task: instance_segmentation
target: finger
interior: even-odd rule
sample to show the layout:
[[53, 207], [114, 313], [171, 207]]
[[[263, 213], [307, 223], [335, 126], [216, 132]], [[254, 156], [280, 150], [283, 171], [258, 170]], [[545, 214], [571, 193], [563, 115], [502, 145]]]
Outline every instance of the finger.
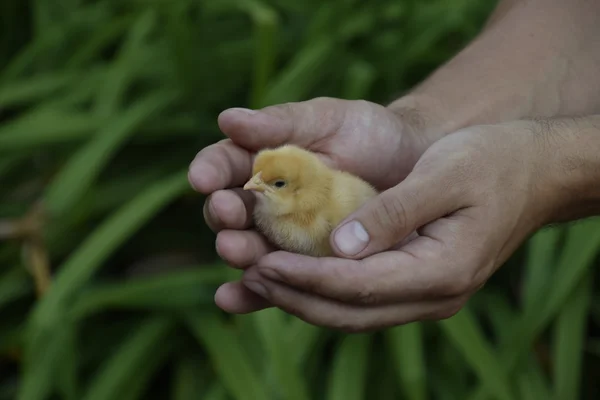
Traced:
[[217, 306], [227, 312], [237, 314], [244, 314], [261, 310], [272, 306], [267, 300], [254, 293], [245, 287], [239, 280], [235, 282], [228, 282], [219, 287], [215, 295], [215, 302]]
[[434, 174], [412, 173], [407, 179], [396, 186], [381, 193], [369, 201], [341, 223], [331, 234], [331, 243], [337, 255], [349, 258], [360, 259], [376, 253], [390, 249], [420, 227], [438, 218], [442, 217], [459, 209], [464, 205], [464, 198], [458, 190], [450, 188], [444, 172]]
[[348, 101], [339, 99], [327, 98], [318, 98], [302, 102], [294, 102], [271, 106], [258, 110], [251, 110], [236, 108], [225, 110], [218, 116], [218, 123], [221, 130], [238, 145], [256, 151], [267, 147], [273, 147], [287, 143], [291, 143], [302, 146], [307, 146], [335, 133], [343, 124]]
[[264, 237], [255, 231], [250, 231], [224, 230], [218, 233], [216, 240], [216, 247], [218, 255], [230, 265], [237, 268], [245, 268], [255, 264], [265, 255], [274, 250]]
[[335, 258], [315, 258], [280, 252], [269, 253], [256, 264], [260, 274], [270, 279], [280, 281], [298, 289], [347, 303], [362, 305], [389, 304], [405, 301], [419, 301], [432, 298], [444, 298], [451, 295], [452, 275], [451, 271], [443, 265], [434, 265], [423, 263], [406, 253], [398, 251], [382, 253], [360, 261]]
[[257, 267], [260, 274], [270, 279], [284, 283], [298, 289], [343, 302], [361, 305], [388, 304], [399, 302], [409, 302], [456, 297], [469, 292], [482, 279], [477, 275], [482, 263], [482, 255], [488, 254], [485, 244], [474, 235], [484, 236], [482, 232], [473, 227], [472, 220], [461, 216], [455, 216], [437, 221], [427, 228], [434, 231], [436, 235], [430, 236], [429, 229], [408, 243], [400, 250], [380, 253], [361, 260], [352, 260], [336, 258], [315, 258], [278, 251], [268, 254], [259, 260]]
[[192, 187], [196, 190], [204, 194], [209, 194], [217, 190], [241, 186], [249, 179], [251, 172], [253, 159], [251, 154], [246, 150], [236, 145], [231, 140], [227, 139], [206, 147], [199, 152], [190, 165], [188, 172], [188, 179]]
[[228, 190], [220, 190], [213, 193], [206, 199], [203, 210], [205, 220], [210, 228], [215, 232], [225, 229], [246, 229], [252, 226], [253, 222], [253, 213], [255, 202], [255, 198], [252, 193], [237, 188]]
[[347, 332], [367, 332], [417, 321], [444, 319], [456, 313], [464, 303], [463, 298], [455, 298], [442, 301], [429, 301], [364, 307], [350, 304], [346, 304], [295, 289], [282, 283], [266, 279], [254, 270], [250, 269], [246, 273], [242, 281], [245, 286], [274, 305], [306, 322], [319, 326], [337, 329]]

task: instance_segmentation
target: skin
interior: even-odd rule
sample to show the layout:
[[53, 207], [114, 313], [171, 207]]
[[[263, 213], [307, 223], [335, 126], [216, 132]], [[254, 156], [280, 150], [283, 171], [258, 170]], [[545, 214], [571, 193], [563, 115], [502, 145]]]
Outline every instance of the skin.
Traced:
[[[202, 150], [191, 164], [189, 178], [194, 189], [210, 195], [205, 205], [205, 220], [217, 234], [217, 252], [232, 266], [246, 270], [242, 281], [226, 283], [217, 291], [215, 299], [218, 306], [231, 313], [245, 313], [276, 306], [310, 323], [351, 332], [368, 331], [419, 320], [440, 319], [454, 315], [530, 234], [546, 224], [600, 214], [600, 117], [591, 115], [600, 112], [600, 82], [595, 75], [600, 68], [600, 49], [593, 44], [600, 33], [600, 3], [595, 1], [515, 0], [501, 2], [480, 37], [406, 96], [385, 107], [362, 101], [354, 102], [324, 98], [270, 107], [253, 114], [231, 108], [220, 115], [219, 124], [228, 139]], [[327, 161], [362, 177], [384, 192], [347, 219], [332, 234], [331, 242], [339, 257], [312, 258], [274, 250], [251, 227], [252, 198], [237, 188], [249, 179], [254, 151], [288, 141], [318, 152]], [[350, 223], [359, 222], [368, 233], [369, 242], [352, 254], [342, 253], [334, 240]], [[558, 119], [563, 115], [588, 116]], [[516, 121], [530, 116], [538, 119]]]

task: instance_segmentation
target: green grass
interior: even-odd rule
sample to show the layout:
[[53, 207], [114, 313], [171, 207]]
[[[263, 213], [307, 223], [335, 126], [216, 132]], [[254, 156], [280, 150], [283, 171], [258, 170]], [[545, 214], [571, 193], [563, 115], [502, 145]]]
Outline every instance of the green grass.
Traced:
[[[372, 334], [348, 335], [314, 327], [274, 309], [243, 316], [224, 315], [213, 303], [217, 285], [240, 275], [220, 262], [214, 251], [214, 236], [202, 222], [203, 197], [191, 191], [186, 179], [187, 167], [198, 150], [222, 138], [215, 121], [219, 112], [228, 107], [256, 107], [323, 96], [388, 102], [411, 87], [458, 51], [477, 33], [494, 4], [475, 0], [292, 1], [288, 0], [201, 1], [197, 0], [4, 0], [0, 6], [0, 232], [41, 206], [40, 239], [36, 244], [15, 237], [0, 237], [0, 400], [103, 400], [167, 399], [246, 400], [428, 399], [569, 400], [600, 396], [595, 384], [600, 354], [596, 337], [600, 321], [600, 298], [596, 293], [595, 274], [600, 246], [600, 222], [593, 220], [544, 229], [531, 238], [455, 317], [435, 323], [415, 323]], [[33, 249], [47, 259], [52, 268], [51, 288], [39, 299], [25, 248]]]

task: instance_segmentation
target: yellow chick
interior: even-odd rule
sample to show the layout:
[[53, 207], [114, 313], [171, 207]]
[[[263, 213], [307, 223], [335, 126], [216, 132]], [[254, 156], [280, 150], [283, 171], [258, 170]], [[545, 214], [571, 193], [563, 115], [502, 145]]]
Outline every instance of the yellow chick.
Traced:
[[250, 190], [256, 193], [257, 200], [253, 216], [256, 227], [271, 242], [286, 251], [318, 257], [330, 256], [334, 254], [329, 242], [329, 237], [333, 229], [344, 219], [367, 201], [376, 195], [377, 191], [365, 181], [348, 173], [330, 168], [312, 152], [293, 145], [285, 145], [277, 148], [261, 150], [256, 156], [253, 167], [252, 178], [244, 185], [244, 190]]

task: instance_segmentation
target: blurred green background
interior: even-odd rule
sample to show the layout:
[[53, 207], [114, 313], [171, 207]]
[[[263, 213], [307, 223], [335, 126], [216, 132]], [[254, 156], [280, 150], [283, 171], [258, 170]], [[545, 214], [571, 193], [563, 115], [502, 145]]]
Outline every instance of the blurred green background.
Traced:
[[203, 197], [191, 191], [186, 178], [188, 165], [199, 149], [222, 138], [215, 121], [219, 111], [232, 106], [256, 107], [323, 96], [389, 102], [413, 86], [464, 46], [479, 30], [496, 3], [482, 0], [293, 1], [289, 0], [1, 0], [0, 15], [0, 399], [130, 400], [136, 399], [219, 400], [500, 399], [570, 400], [600, 396], [595, 384], [600, 374], [598, 331], [600, 302], [593, 282], [600, 240], [600, 225], [592, 220], [546, 229], [534, 236], [455, 317], [436, 323], [416, 323], [373, 334], [347, 335], [314, 327], [274, 310], [234, 318], [219, 311], [212, 302], [216, 286], [239, 275], [219, 261], [214, 252], [214, 237], [202, 220]]

